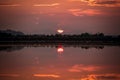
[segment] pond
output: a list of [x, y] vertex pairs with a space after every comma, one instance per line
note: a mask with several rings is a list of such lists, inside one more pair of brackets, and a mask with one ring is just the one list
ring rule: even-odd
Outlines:
[[74, 45], [43, 45], [37, 46], [33, 45], [25, 46], [16, 46], [11, 45], [7, 46], [0, 46], [0, 80], [120, 80], [120, 47], [118, 46], [99, 46], [91, 45], [93, 46], [86, 45], [82, 45], [78, 46]]

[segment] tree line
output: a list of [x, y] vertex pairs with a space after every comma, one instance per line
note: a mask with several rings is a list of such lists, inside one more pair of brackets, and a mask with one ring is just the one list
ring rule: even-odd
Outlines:
[[81, 43], [102, 43], [100, 44], [105, 43], [113, 43], [120, 44], [120, 35], [106, 35], [102, 33], [91, 34], [89, 33], [73, 34], [48, 34], [50, 35], [46, 34], [48, 35], [44, 34], [31, 34], [33, 35], [25, 34], [24, 33], [17, 31], [19, 32], [10, 30], [3, 30], [5, 31], [0, 31], [0, 42], [33, 42], [37, 43], [35, 42], [42, 43], [59, 43], [57, 42], [65, 43], [69, 42], [70, 43], [78, 43], [76, 42]]

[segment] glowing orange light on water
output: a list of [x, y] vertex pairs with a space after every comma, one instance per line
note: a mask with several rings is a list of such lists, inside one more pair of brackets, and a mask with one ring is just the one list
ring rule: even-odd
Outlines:
[[58, 47], [57, 52], [59, 53], [63, 53], [64, 51], [63, 47]]
[[58, 55], [62, 56], [61, 55], [63, 54], [64, 50], [64, 49], [62, 45], [58, 45], [57, 50]]

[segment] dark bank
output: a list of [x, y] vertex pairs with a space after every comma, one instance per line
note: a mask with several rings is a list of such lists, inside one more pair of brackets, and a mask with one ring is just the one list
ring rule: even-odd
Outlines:
[[48, 34], [50, 35], [46, 34], [48, 35], [44, 34], [33, 34], [31, 35], [22, 33], [22, 32], [10, 30], [0, 30], [0, 44], [50, 44], [54, 43], [59, 44], [57, 43], [64, 44], [77, 44], [75, 43], [84, 45], [88, 44], [86, 45], [120, 45], [120, 35], [106, 35], [102, 33], [91, 34], [89, 33], [73, 34]]

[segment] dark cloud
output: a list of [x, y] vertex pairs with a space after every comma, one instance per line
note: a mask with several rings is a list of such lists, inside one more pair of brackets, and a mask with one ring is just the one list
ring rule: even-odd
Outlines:
[[106, 80], [112, 80], [110, 79], [116, 80], [120, 79], [120, 77], [118, 76], [97, 76], [97, 79], [106, 79], [104, 80], [108, 79]]
[[104, 0], [102, 1], [96, 1], [96, 4], [117, 4], [119, 2], [115, 0]]

